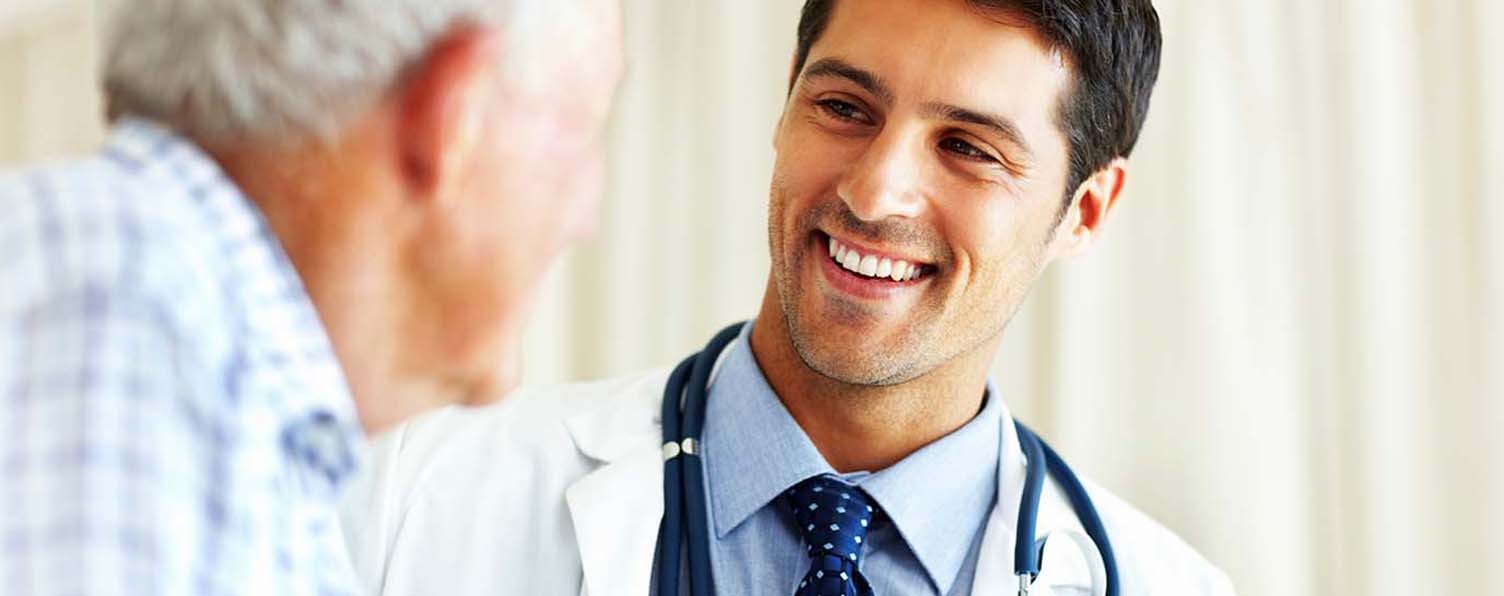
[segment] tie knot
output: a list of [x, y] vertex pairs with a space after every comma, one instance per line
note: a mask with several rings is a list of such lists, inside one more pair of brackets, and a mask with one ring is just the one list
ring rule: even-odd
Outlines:
[[788, 490], [785, 496], [800, 532], [808, 548], [808, 553], [813, 559], [832, 558], [853, 564], [857, 563], [861, 555], [863, 542], [876, 511], [867, 495], [860, 489], [829, 475], [822, 475], [805, 480]]

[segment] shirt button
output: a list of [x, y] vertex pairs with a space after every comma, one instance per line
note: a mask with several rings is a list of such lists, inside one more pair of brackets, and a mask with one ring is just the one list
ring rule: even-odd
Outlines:
[[316, 494], [332, 495], [340, 479], [354, 469], [354, 456], [348, 433], [330, 412], [319, 411], [287, 427], [283, 435], [284, 448], [291, 460], [295, 462], [306, 487]]

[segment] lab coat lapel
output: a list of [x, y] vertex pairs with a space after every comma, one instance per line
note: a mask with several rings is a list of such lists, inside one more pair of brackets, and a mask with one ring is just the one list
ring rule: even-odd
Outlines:
[[997, 502], [989, 516], [979, 556], [972, 594], [1012, 593], [1018, 584], [1013, 573], [1015, 531], [1020, 498], [1023, 490], [1027, 461], [1023, 454], [1011, 414], [1004, 405], [1000, 431], [1001, 435], [998, 477]]
[[[1012, 417], [1005, 407], [1002, 419], [1002, 438], [1000, 442], [998, 500], [989, 518], [981, 547], [972, 594], [1014, 593], [1018, 583], [1014, 570], [1015, 541], [1018, 513], [1028, 465], [1044, 465], [1043, 462], [1030, 462], [1024, 455]], [[1042, 536], [1053, 530], [1080, 529], [1080, 524], [1064, 496], [1055, 486], [1052, 478], [1047, 478], [1042, 494], [1036, 531]], [[1074, 577], [1085, 572], [1063, 573], [1057, 568], [1045, 573], [1051, 578], [1043, 578], [1031, 587], [1030, 594], [1037, 596], [1053, 594], [1052, 585], [1091, 586], [1090, 577]]]
[[657, 535], [663, 509], [662, 492], [662, 460], [659, 448], [660, 430], [656, 413], [665, 376], [653, 375], [651, 382], [642, 383], [628, 390], [626, 395], [606, 397], [603, 406], [565, 422], [581, 453], [603, 462], [600, 467], [571, 485], [566, 491], [566, 500], [574, 526], [584, 574], [582, 593], [592, 596], [640, 596], [649, 591]]
[[574, 524], [584, 572], [585, 593], [592, 596], [633, 595], [646, 594], [649, 588], [657, 534], [662, 513], [661, 460], [656, 450], [650, 449], [644, 454], [635, 454], [605, 466], [577, 482], [566, 491], [566, 498]]

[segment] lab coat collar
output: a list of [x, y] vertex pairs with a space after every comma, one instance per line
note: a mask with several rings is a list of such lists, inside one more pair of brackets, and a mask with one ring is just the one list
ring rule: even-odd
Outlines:
[[[992, 511], [983, 540], [973, 586], [1017, 586], [1014, 571], [1015, 541], [1020, 502], [1029, 465], [1045, 465], [1041, 462], [1030, 462], [1024, 454], [1011, 412], [1003, 405], [998, 480], [998, 500]], [[1059, 531], [1084, 531], [1065, 497], [1055, 485], [1052, 478], [1046, 478], [1036, 527], [1037, 537]], [[1048, 557], [1043, 569], [1048, 578], [1043, 577], [1035, 584], [1039, 594], [1054, 593], [1048, 588], [1069, 587], [1090, 590], [1092, 585], [1085, 569], [1072, 566], [1067, 570], [1051, 565]]]
[[608, 464], [640, 452], [645, 445], [655, 454], [662, 437], [660, 407], [662, 394], [670, 369], [664, 368], [647, 374], [630, 384], [615, 395], [602, 396], [599, 406], [586, 409], [566, 420], [565, 425], [573, 441], [582, 454], [595, 460]]
[[[621, 395], [604, 397], [601, 407], [592, 408], [564, 422], [579, 452], [603, 464], [567, 488], [565, 496], [574, 526], [584, 574], [584, 593], [593, 596], [645, 595], [650, 586], [658, 528], [663, 513], [661, 435], [658, 407], [668, 370], [663, 370], [633, 384]], [[645, 416], [645, 409], [655, 415]]]
[[1020, 498], [1022, 494], [1028, 462], [1024, 456], [1012, 416], [1006, 405], [1000, 401], [999, 405], [1002, 409], [1000, 419], [1001, 447], [999, 460], [997, 500], [988, 521], [977, 564], [974, 585], [981, 586], [1000, 586], [1017, 585], [1013, 578], [1014, 540]]

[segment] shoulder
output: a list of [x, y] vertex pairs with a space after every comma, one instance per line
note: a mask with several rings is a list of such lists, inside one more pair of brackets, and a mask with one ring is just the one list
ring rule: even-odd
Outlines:
[[[0, 173], [0, 318], [0, 359], [21, 365], [0, 368], [0, 375], [13, 381], [0, 391], [43, 391], [49, 408], [64, 408], [73, 403], [88, 403], [103, 416], [131, 416], [186, 436], [219, 435], [233, 422], [231, 408], [220, 398], [224, 372], [231, 364], [233, 347], [225, 328], [232, 316], [225, 303], [191, 210], [172, 188], [154, 189], [146, 180], [107, 158], [92, 157]], [[85, 441], [102, 428], [70, 427], [50, 431]], [[141, 436], [124, 437], [144, 446], [162, 447], [170, 444]], [[79, 378], [77, 386], [61, 386], [50, 379]], [[36, 358], [18, 358], [26, 354], [46, 354]]]
[[600, 381], [526, 386], [490, 405], [477, 407], [449, 406], [413, 419], [380, 436], [374, 442], [373, 465], [402, 467], [403, 485], [420, 486], [434, 474], [468, 474], [475, 465], [502, 466], [518, 463], [518, 457], [536, 461], [562, 456], [560, 447], [582, 442], [588, 444], [578, 456], [587, 459], [599, 459], [596, 447], [609, 451], [611, 437], [657, 429], [658, 419], [656, 409], [666, 371], [655, 370]]
[[1083, 480], [1108, 529], [1122, 576], [1124, 594], [1174, 594], [1230, 596], [1235, 592], [1227, 576], [1175, 533], [1122, 499], [1088, 480]]
[[187, 296], [202, 300], [216, 298], [218, 289], [199, 262], [211, 253], [183, 191], [160, 185], [105, 157], [90, 157], [0, 173], [0, 243], [0, 276], [8, 289], [0, 299], [0, 311], [14, 312], [87, 292], [122, 295], [171, 307], [166, 314], [180, 320], [196, 313], [204, 316], [194, 324], [213, 324], [212, 309], [186, 309], [178, 306]]
[[[37, 489], [20, 501], [34, 513], [16, 532], [44, 536], [64, 525], [94, 537], [135, 532], [159, 547], [158, 557], [136, 561], [142, 565], [163, 565], [155, 572], [181, 572], [198, 563], [199, 548], [221, 530], [221, 510], [199, 514], [193, 504], [226, 503], [223, 485], [211, 472], [235, 457], [238, 442], [233, 430], [239, 419], [221, 396], [226, 347], [221, 334], [208, 332], [226, 316], [204, 291], [208, 284], [189, 268], [182, 244], [194, 227], [171, 208], [171, 196], [153, 196], [139, 181], [106, 161], [95, 158], [0, 173], [0, 363], [0, 399], [28, 406], [15, 410], [42, 440], [0, 442], [6, 461], [20, 462], [8, 479]], [[20, 556], [43, 562], [53, 557], [70, 566], [106, 559], [116, 564], [142, 556], [126, 542], [83, 543], [51, 549], [20, 541]], [[144, 507], [184, 512], [171, 534], [143, 527], [98, 496], [128, 494]], [[44, 495], [76, 494], [80, 485], [89, 488], [85, 507], [59, 507]], [[56, 424], [79, 416], [88, 411], [87, 424]], [[159, 576], [167, 584], [188, 578]]]
[[[655, 371], [595, 382], [530, 386], [483, 407], [448, 407], [417, 417], [373, 438], [368, 464], [353, 482], [341, 504], [341, 526], [359, 576], [372, 594], [434, 571], [423, 562], [434, 558], [413, 553], [439, 548], [454, 550], [448, 570], [475, 551], [484, 551], [488, 560], [529, 560], [545, 551], [562, 558], [573, 556], [567, 542], [557, 539], [569, 523], [564, 494], [571, 485], [604, 464], [590, 452], [624, 437], [639, 437], [657, 427], [656, 404], [667, 371]], [[511, 552], [520, 548], [534, 549], [531, 553]], [[476, 526], [495, 530], [478, 532]]]

